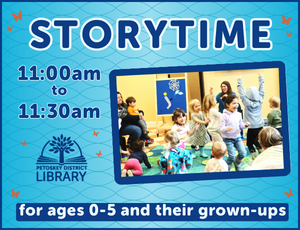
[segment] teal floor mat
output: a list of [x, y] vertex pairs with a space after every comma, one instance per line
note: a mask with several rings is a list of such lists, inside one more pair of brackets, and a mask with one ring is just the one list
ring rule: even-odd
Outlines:
[[[149, 169], [146, 167], [144, 163], [142, 163], [143, 175], [141, 176], [158, 175], [163, 175], [158, 165], [157, 166], [157, 162], [161, 155], [165, 152], [164, 150], [164, 146], [157, 146], [147, 153], [149, 162], [153, 165], [153, 167]], [[210, 159], [211, 153], [211, 146], [207, 146], [204, 150], [205, 154], [208, 155], [208, 158], [203, 158], [199, 156], [200, 152], [198, 151], [195, 152], [197, 157], [193, 160], [193, 165], [191, 169], [190, 168], [189, 173], [204, 173], [204, 169], [207, 161]], [[247, 146], [245, 148], [247, 152], [246, 156], [243, 161], [241, 166], [243, 170], [244, 169], [251, 164], [252, 160], [252, 158], [248, 149]], [[191, 147], [186, 147], [187, 150], [191, 150]], [[231, 171], [235, 171], [234, 167], [232, 167]], [[228, 157], [224, 156], [224, 160], [228, 159], [226, 158]]]

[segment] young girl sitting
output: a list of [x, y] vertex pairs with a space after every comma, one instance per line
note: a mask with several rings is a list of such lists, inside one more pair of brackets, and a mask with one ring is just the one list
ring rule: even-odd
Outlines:
[[[149, 163], [148, 158], [146, 154], [143, 150], [145, 148], [145, 144], [143, 140], [139, 140], [139, 138], [137, 141], [133, 143], [132, 150], [133, 151], [126, 162], [124, 167], [122, 171], [122, 177], [126, 177], [126, 175], [130, 176], [130, 177], [134, 176], [132, 175], [139, 176], [143, 174], [143, 169], [142, 171], [141, 163], [144, 162], [144, 163], [148, 168], [152, 168], [153, 166]], [[133, 173], [130, 169], [134, 169]]]
[[164, 174], [178, 174], [176, 173], [183, 174], [188, 172], [186, 171], [192, 167], [192, 162], [193, 160], [190, 152], [181, 148], [176, 147], [180, 142], [180, 138], [178, 133], [175, 131], [168, 131], [165, 136], [164, 139], [167, 145], [167, 150], [160, 158], [157, 162], [159, 166]]
[[[238, 104], [238, 99], [236, 95], [231, 94], [226, 97], [225, 101], [225, 105], [228, 109], [224, 109], [220, 121], [220, 130], [223, 136], [223, 140], [227, 146], [228, 156], [226, 162], [228, 166], [228, 171], [230, 171], [233, 160], [235, 167], [236, 171], [241, 171], [240, 165], [242, 161], [246, 154], [246, 151], [241, 138], [240, 131], [246, 127], [247, 127], [251, 124], [248, 122], [244, 123], [242, 122], [241, 113], [237, 112]], [[238, 155], [236, 156], [235, 152], [234, 147], [238, 150]]]
[[208, 124], [207, 129], [211, 137], [213, 142], [223, 142], [222, 135], [220, 131], [220, 121], [221, 113], [217, 111], [216, 106], [216, 99], [214, 95], [213, 94], [209, 94], [205, 96], [203, 102], [203, 111], [206, 116], [210, 119], [210, 123]]
[[195, 125], [200, 125], [200, 126], [194, 134], [194, 135], [190, 136], [187, 142], [191, 144], [192, 150], [192, 154], [193, 158], [196, 158], [194, 151], [197, 150], [196, 147], [198, 144], [200, 147], [200, 156], [204, 158], [208, 157], [204, 152], [204, 147], [210, 140], [209, 136], [206, 130], [205, 124], [207, 124], [211, 121], [208, 118], [207, 120], [205, 116], [203, 113], [202, 114], [200, 101], [196, 99], [192, 99], [194, 100], [191, 100], [189, 105], [193, 112], [191, 116], [190, 127], [190, 131], [191, 131], [197, 126]]
[[222, 142], [214, 142], [212, 148], [212, 153], [214, 156], [214, 158], [211, 158], [207, 163], [204, 172], [217, 172], [228, 171], [228, 167], [226, 162], [223, 159], [224, 155], [227, 153], [227, 149], [225, 144], [222, 140]]
[[184, 111], [178, 108], [174, 110], [173, 114], [172, 119], [174, 122], [174, 124], [171, 130], [171, 131], [175, 131], [178, 132], [180, 140], [180, 143], [178, 143], [177, 147], [185, 149], [185, 138], [188, 136], [193, 135], [198, 128], [199, 128], [199, 124], [196, 124], [195, 127], [194, 126], [192, 130], [190, 130], [189, 125], [186, 121], [186, 116]]

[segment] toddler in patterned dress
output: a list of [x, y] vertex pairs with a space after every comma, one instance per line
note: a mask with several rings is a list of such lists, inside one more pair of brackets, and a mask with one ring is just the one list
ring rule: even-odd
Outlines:
[[167, 145], [167, 150], [160, 158], [157, 162], [163, 173], [164, 174], [168, 175], [173, 174], [182, 174], [187, 173], [187, 169], [188, 171], [192, 166], [193, 159], [192, 158], [190, 151], [177, 147], [181, 140], [180, 139], [178, 132], [174, 131], [168, 131], [165, 136], [164, 139]]
[[210, 121], [210, 119], [207, 119], [201, 110], [201, 105], [199, 100], [195, 99], [194, 99], [190, 101], [189, 105], [193, 112], [191, 116], [190, 126], [190, 130], [192, 130], [198, 125], [199, 127], [194, 134], [194, 135], [190, 136], [187, 142], [191, 144], [192, 150], [192, 154], [193, 158], [196, 158], [195, 152], [197, 144], [199, 147], [200, 145], [200, 156], [204, 158], [205, 158], [209, 157], [204, 153], [204, 146], [211, 141], [210, 140], [210, 139], [206, 129], [205, 124], [208, 124]]

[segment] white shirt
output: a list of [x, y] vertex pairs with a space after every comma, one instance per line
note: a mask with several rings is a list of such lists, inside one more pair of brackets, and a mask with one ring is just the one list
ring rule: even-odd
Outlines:
[[[171, 130], [171, 131], [177, 131], [177, 132], [178, 132], [179, 136], [181, 140], [185, 139], [187, 135], [187, 133], [189, 130], [189, 124], [187, 123], [186, 122], [184, 126], [177, 125], [179, 124], [174, 124]], [[180, 131], [178, 131], [176, 130], [180, 129], [179, 128], [183, 129]]]
[[284, 168], [283, 155], [283, 147], [282, 145], [278, 145], [276, 146], [272, 146], [263, 151], [253, 162], [251, 166], [246, 168], [246, 170], [259, 170], [278, 169], [282, 169]]
[[228, 167], [227, 163], [223, 160], [223, 158], [220, 159], [212, 158], [207, 162], [204, 172], [221, 172], [228, 171]]
[[218, 131], [219, 131], [220, 127], [220, 121], [221, 113], [218, 112], [217, 109], [213, 108], [211, 108], [208, 113], [208, 117], [211, 121], [208, 125], [207, 129], [209, 132]]

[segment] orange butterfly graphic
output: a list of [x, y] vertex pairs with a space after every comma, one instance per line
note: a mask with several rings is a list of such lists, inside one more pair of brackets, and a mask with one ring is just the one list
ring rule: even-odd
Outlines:
[[10, 31], [12, 31], [13, 25], [11, 28], [8, 26], [7, 25], [7, 30]]
[[287, 196], [289, 199], [291, 195], [292, 197], [293, 195], [292, 190], [291, 188], [288, 194], [288, 192], [284, 192]]
[[291, 31], [291, 33], [285, 32], [287, 33], [287, 37], [291, 37], [292, 33]]
[[16, 192], [12, 189], [12, 197], [14, 197], [18, 198], [20, 191]]
[[285, 15], [282, 15], [282, 24], [286, 23], [286, 25], [289, 25], [290, 21], [292, 18], [293, 17], [291, 17], [287, 19], [283, 16]]
[[96, 154], [99, 158], [102, 154], [100, 150], [98, 154], [97, 152]]
[[17, 21], [19, 20], [17, 19], [22, 20], [22, 14], [21, 16], [22, 12], [21, 10], [18, 14], [19, 15], [17, 15], [13, 13], [12, 14], [14, 18], [15, 21]]
[[96, 134], [95, 130], [93, 135], [97, 136], [99, 133], [98, 131]]
[[20, 143], [24, 146], [27, 145], [26, 139], [23, 144], [23, 142]]

